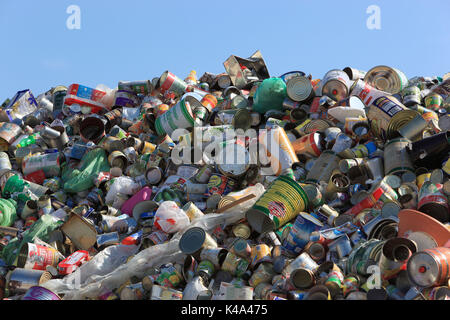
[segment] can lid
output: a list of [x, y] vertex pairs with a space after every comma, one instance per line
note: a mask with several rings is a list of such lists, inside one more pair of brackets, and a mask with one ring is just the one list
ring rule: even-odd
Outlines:
[[407, 171], [402, 174], [401, 179], [403, 183], [410, 182], [415, 182], [416, 180], [416, 176], [413, 172]]
[[394, 202], [388, 202], [383, 205], [381, 210], [381, 214], [383, 218], [387, 218], [391, 216], [398, 216], [398, 214], [401, 209], [401, 207], [397, 204]]
[[400, 187], [401, 185], [401, 178], [395, 175], [391, 174], [392, 175], [386, 175], [383, 180], [393, 189], [396, 189]]
[[186, 254], [192, 254], [198, 251], [198, 250], [202, 248], [203, 243], [205, 242], [206, 234], [205, 230], [199, 227], [193, 227], [185, 231], [179, 242], [179, 247], [182, 252]]

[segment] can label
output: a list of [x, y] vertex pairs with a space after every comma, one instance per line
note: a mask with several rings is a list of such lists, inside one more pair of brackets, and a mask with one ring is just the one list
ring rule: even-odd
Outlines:
[[[186, 128], [193, 127], [195, 123], [191, 109], [188, 101], [184, 100], [180, 100], [177, 104], [162, 115], [156, 119], [155, 126], [158, 135], [166, 134], [171, 135], [176, 129], [181, 128]], [[186, 99], [190, 98], [188, 96]]]
[[57, 252], [55, 249], [31, 243], [28, 243], [28, 257], [25, 264], [24, 268], [27, 269], [41, 270], [45, 270], [47, 265], [57, 266], [58, 258]]
[[235, 183], [235, 181], [224, 175], [216, 174], [212, 174], [207, 185], [207, 190], [205, 194], [203, 194], [207, 197], [209, 197], [214, 194], [218, 194], [222, 195], [231, 192], [234, 187]]
[[176, 288], [181, 282], [182, 276], [174, 266], [169, 264], [164, 266], [160, 268], [160, 273], [156, 279], [156, 281], [158, 284], [167, 288]]
[[295, 216], [306, 208], [308, 204], [308, 200], [306, 192], [303, 189], [297, 182], [285, 176], [280, 176], [271, 184], [267, 190], [258, 200], [255, 204], [252, 209], [259, 211], [269, 217], [273, 223], [273, 230], [278, 229], [295, 217]]
[[51, 177], [58, 176], [60, 172], [60, 162], [59, 153], [48, 153], [50, 154], [36, 155], [32, 155], [23, 159], [22, 164], [22, 171], [25, 176], [31, 173], [39, 170], [43, 170], [46, 177]]

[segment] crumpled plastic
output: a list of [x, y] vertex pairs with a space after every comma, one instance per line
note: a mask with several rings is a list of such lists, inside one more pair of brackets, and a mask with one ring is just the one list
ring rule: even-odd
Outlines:
[[[200, 227], [204, 229], [208, 232], [212, 231], [217, 225], [228, 225], [237, 222], [245, 217], [245, 211], [251, 207], [258, 200], [259, 196], [245, 202], [245, 206], [238, 210], [220, 214], [212, 213], [196, 219], [190, 224], [176, 233], [169, 242], [153, 246], [141, 251], [132, 258], [125, 265], [123, 261], [124, 250], [130, 258], [137, 248], [130, 248], [128, 252], [125, 248], [118, 248], [118, 246], [108, 247], [98, 254], [90, 261], [83, 265], [72, 274], [60, 279], [50, 280], [42, 284], [42, 286], [58, 294], [64, 294], [63, 300], [81, 300], [87, 298], [96, 298], [104, 292], [113, 290], [117, 288], [133, 276], [139, 277], [143, 277], [149, 268], [182, 259], [186, 255], [180, 251], [178, 243], [185, 230], [192, 227]], [[74, 280], [78, 277], [78, 283]], [[122, 255], [122, 257], [115, 255]]]
[[81, 166], [79, 170], [73, 170], [68, 174], [63, 176], [64, 186], [64, 190], [67, 192], [75, 193], [87, 190], [94, 185], [93, 179], [101, 172], [109, 171], [110, 169], [109, 163], [108, 163], [105, 150], [100, 148], [97, 148], [90, 151], [84, 155], [81, 161]]

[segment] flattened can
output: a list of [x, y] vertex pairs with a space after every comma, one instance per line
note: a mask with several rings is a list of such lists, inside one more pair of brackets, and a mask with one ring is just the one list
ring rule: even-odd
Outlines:
[[297, 182], [286, 176], [281, 176], [274, 180], [266, 191], [251, 208], [246, 213], [246, 218], [253, 230], [262, 233], [276, 230], [294, 218], [308, 207], [309, 201], [306, 192]]

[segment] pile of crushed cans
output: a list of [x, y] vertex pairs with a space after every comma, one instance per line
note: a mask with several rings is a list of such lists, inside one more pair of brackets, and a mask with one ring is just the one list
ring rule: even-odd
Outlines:
[[407, 78], [401, 70], [386, 66], [376, 66], [366, 72], [351, 67], [330, 70], [320, 79], [296, 70], [272, 78], [259, 50], [247, 59], [232, 55], [223, 64], [226, 71], [220, 74], [205, 73], [199, 78], [194, 70], [183, 80], [169, 71], [149, 81], [120, 81], [114, 90], [100, 84], [96, 89], [77, 84], [57, 86], [35, 97], [29, 89], [21, 91], [3, 103], [0, 113], [0, 300], [58, 300], [65, 299], [125, 300], [450, 300], [450, 158], [450, 75]]

